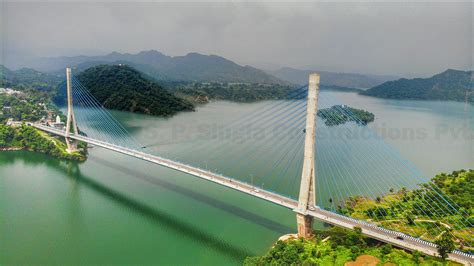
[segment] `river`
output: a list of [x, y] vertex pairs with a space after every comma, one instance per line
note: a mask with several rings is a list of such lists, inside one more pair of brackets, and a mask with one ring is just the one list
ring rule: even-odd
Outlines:
[[[146, 264], [166, 264], [239, 265], [246, 256], [264, 253], [279, 236], [295, 231], [295, 217], [291, 211], [181, 173], [98, 148], [91, 148], [89, 159], [84, 163], [63, 162], [44, 155], [22, 151], [0, 152], [0, 264]], [[376, 121], [369, 126], [379, 133], [405, 157], [416, 165], [425, 176], [430, 177], [439, 172], [474, 167], [474, 107], [463, 103], [386, 100], [361, 96], [351, 93], [330, 93], [349, 106], [367, 109], [376, 115]], [[237, 175], [250, 182], [261, 182], [246, 174], [249, 163], [217, 156], [211, 152], [188, 149], [195, 143], [188, 142], [202, 126], [217, 127], [228, 124], [234, 118], [256, 110], [269, 102], [243, 104], [218, 101], [199, 107], [196, 112], [179, 114], [166, 119], [119, 112], [112, 112], [141, 143], [161, 154], [187, 161], [197, 158], [209, 168], [228, 169], [230, 174]], [[245, 157], [237, 142], [232, 150], [234, 158]], [[287, 193], [294, 196], [297, 186], [289, 189]]]

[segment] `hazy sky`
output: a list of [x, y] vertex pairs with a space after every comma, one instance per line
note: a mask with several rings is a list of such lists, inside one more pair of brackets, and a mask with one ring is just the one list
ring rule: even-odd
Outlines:
[[261, 3], [131, 3], [113, 3], [88, 1], [83, 3], [45, 2], [21, 3], [2, 2], [1, 19], [1, 40], [4, 54], [10, 55], [27, 53], [41, 56], [105, 54], [113, 51], [134, 53], [143, 50], [155, 49], [169, 55], [183, 55], [189, 52], [220, 55], [242, 64], [247, 64], [265, 68], [283, 66], [323, 70], [412, 76], [433, 74], [449, 68], [472, 69], [473, 20], [472, 13], [473, 7], [471, 2], [459, 3], [278, 3], [271, 2]]

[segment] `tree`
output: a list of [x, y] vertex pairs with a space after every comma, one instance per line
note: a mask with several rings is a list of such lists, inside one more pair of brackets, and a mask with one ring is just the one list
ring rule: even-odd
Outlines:
[[361, 247], [366, 246], [366, 243], [365, 238], [362, 233], [362, 228], [356, 226], [356, 227], [353, 228], [353, 232], [349, 232], [345, 237], [345, 243], [350, 246], [356, 245]]
[[416, 250], [414, 252], [413, 250], [412, 256], [413, 254], [413, 258], [415, 262], [419, 262], [420, 261], [420, 257], [424, 256], [423, 255], [420, 251]]
[[386, 255], [391, 253], [393, 248], [392, 245], [388, 244], [387, 244], [383, 246], [382, 245], [381, 252]]
[[404, 196], [407, 192], [407, 188], [406, 187], [402, 187], [400, 191]]
[[352, 260], [354, 260], [359, 256], [361, 252], [361, 248], [359, 246], [355, 245], [354, 245], [350, 247], [351, 252], [351, 256]]
[[13, 128], [8, 126], [2, 125], [0, 123], [0, 147], [6, 147], [10, 146], [12, 140], [14, 139], [15, 133]]
[[455, 245], [452, 234], [451, 234], [450, 230], [446, 230], [439, 239], [438, 238], [435, 242], [438, 246], [438, 251], [441, 258], [445, 259], [447, 258], [449, 253], [450, 253], [455, 249]]
[[357, 226], [353, 228], [354, 232], [358, 235], [362, 235], [362, 231], [361, 227], [357, 227]]
[[388, 216], [388, 209], [384, 207], [375, 207], [373, 208], [368, 209], [364, 212], [370, 217], [371, 217], [379, 219], [386, 218], [384, 217]]

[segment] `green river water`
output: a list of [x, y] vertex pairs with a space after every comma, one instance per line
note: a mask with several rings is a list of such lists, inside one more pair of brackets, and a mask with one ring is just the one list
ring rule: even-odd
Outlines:
[[[0, 264], [109, 264], [240, 265], [246, 256], [264, 253], [279, 236], [295, 231], [295, 217], [291, 211], [184, 174], [99, 148], [91, 148], [89, 159], [84, 163], [65, 162], [44, 155], [21, 151], [0, 153]], [[387, 100], [359, 96], [352, 93], [332, 93], [344, 103], [371, 111], [378, 117], [370, 126], [378, 131], [405, 157], [411, 161], [427, 176], [443, 171], [474, 167], [474, 109], [472, 105], [450, 102], [426, 102]], [[233, 165], [233, 175], [245, 172], [248, 162], [235, 161], [218, 158], [210, 152], [189, 153], [185, 148], [192, 144], [187, 142], [200, 126], [224, 125], [234, 117], [250, 113], [267, 102], [247, 104], [224, 102], [214, 102], [198, 108], [196, 112], [179, 114], [168, 119], [118, 112], [113, 113], [141, 143], [176, 157], [198, 158], [214, 166]], [[232, 152], [240, 153], [237, 148]]]

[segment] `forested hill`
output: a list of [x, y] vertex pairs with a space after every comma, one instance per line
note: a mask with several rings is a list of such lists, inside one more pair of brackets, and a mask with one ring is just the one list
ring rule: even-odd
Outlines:
[[138, 71], [126, 65], [100, 65], [88, 69], [80, 73], [77, 78], [94, 96], [106, 108], [133, 112], [163, 116], [168, 116], [180, 111], [189, 111], [194, 109], [193, 105], [187, 101], [179, 98], [173, 95], [152, 81], [146, 78]]
[[383, 98], [402, 99], [431, 100], [442, 100], [465, 101], [474, 102], [473, 75], [473, 71], [464, 71], [448, 69], [448, 70], [429, 78], [401, 79], [394, 81], [389, 81], [360, 93], [364, 95], [379, 97]]
[[14, 71], [9, 69], [2, 65], [0, 65], [0, 87], [13, 87], [16, 89], [35, 89], [45, 91], [50, 91], [56, 87], [60, 82], [61, 78], [57, 76], [50, 74], [40, 72], [30, 68], [24, 68]]

